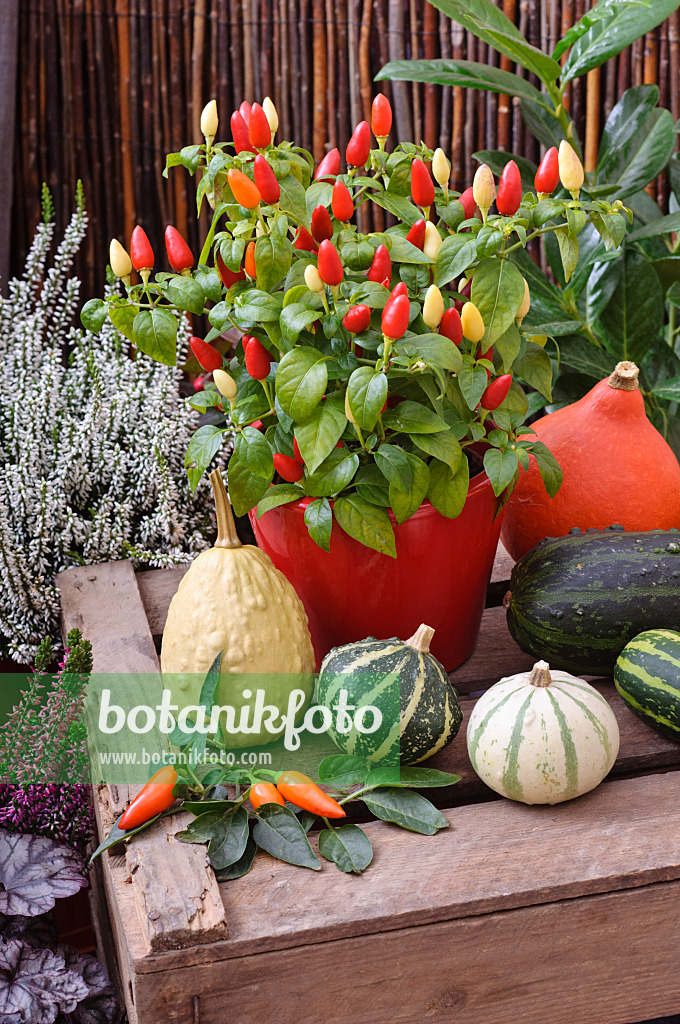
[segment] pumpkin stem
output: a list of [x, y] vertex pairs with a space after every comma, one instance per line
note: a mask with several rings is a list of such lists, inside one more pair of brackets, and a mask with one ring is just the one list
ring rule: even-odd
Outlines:
[[429, 653], [430, 642], [434, 634], [435, 630], [427, 625], [421, 624], [413, 635], [405, 643], [421, 653]]
[[208, 476], [213, 490], [217, 521], [217, 538], [214, 547], [237, 548], [243, 546], [237, 534], [231, 507], [224, 484], [220, 469], [216, 469]]
[[628, 361], [622, 361], [617, 364], [608, 381], [610, 387], [626, 391], [632, 391], [638, 389], [638, 380], [639, 370], [635, 363]]
[[531, 685], [538, 687], [548, 687], [552, 681], [549, 669], [549, 664], [544, 661], [538, 661], [533, 667], [528, 682]]

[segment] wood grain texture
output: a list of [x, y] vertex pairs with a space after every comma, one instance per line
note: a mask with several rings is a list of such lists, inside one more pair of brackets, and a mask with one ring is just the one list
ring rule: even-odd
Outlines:
[[506, 623], [506, 611], [501, 607], [493, 607], [484, 611], [477, 644], [470, 658], [450, 675], [451, 680], [460, 693], [466, 693], [486, 689], [504, 676], [530, 669], [536, 660], [533, 656], [523, 653], [510, 635]]
[[240, 959], [227, 966], [215, 963], [134, 979], [138, 1018], [146, 1024], [192, 1024], [194, 997], [198, 996], [199, 1024], [221, 1024], [225, 1021], [254, 1024], [273, 1019], [279, 1024], [363, 1024], [369, 1021], [393, 1024], [559, 1024], [618, 1024], [674, 1011], [680, 999], [680, 974], [677, 970], [677, 945], [680, 940], [680, 883], [674, 882], [632, 890], [395, 931], [382, 935], [343, 939]]

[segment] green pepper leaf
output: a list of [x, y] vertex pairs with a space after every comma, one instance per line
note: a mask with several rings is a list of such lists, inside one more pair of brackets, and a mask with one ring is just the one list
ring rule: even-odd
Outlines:
[[465, 60], [437, 59], [415, 60], [393, 61], [385, 65], [375, 77], [375, 80], [396, 80], [413, 81], [484, 90], [522, 97], [539, 102], [543, 102], [541, 94], [531, 83], [515, 74], [483, 63]]
[[354, 495], [344, 496], [337, 499], [334, 506], [334, 516], [339, 525], [347, 534], [366, 546], [396, 559], [396, 542], [389, 515], [385, 509], [374, 505], [358, 495]]
[[94, 298], [85, 303], [80, 314], [81, 322], [86, 330], [94, 334], [98, 334], [106, 320], [109, 312], [108, 304], [103, 300], [98, 298]]
[[265, 290], [274, 290], [279, 283], [284, 279], [292, 263], [292, 247], [290, 243], [280, 239], [275, 234], [258, 236], [255, 245], [255, 258], [258, 285]]
[[428, 490], [428, 497], [432, 504], [440, 514], [448, 518], [455, 518], [461, 513], [467, 498], [469, 483], [469, 466], [467, 458], [463, 458], [457, 471], [453, 472], [450, 466], [434, 458], [429, 466], [430, 472], [430, 482]]
[[370, 864], [373, 857], [373, 849], [369, 838], [361, 828], [354, 824], [344, 824], [337, 828], [322, 830], [319, 835], [319, 851], [325, 859], [334, 863], [342, 872], [361, 874]]
[[228, 487], [230, 500], [236, 516], [242, 516], [251, 510], [268, 491], [273, 475], [273, 467], [270, 477], [264, 477], [250, 470], [243, 462], [238, 452], [235, 450], [229, 459], [228, 468]]
[[514, 360], [512, 367], [513, 373], [520, 376], [526, 383], [541, 393], [548, 401], [552, 400], [551, 386], [552, 382], [552, 365], [549, 357], [544, 348], [533, 342], [527, 341], [524, 353]]
[[299, 501], [304, 495], [304, 490], [300, 487], [290, 483], [284, 483], [273, 485], [268, 488], [264, 497], [260, 499], [257, 505], [257, 517], [258, 519], [267, 512], [281, 505], [294, 501]]
[[452, 433], [447, 431], [434, 434], [410, 434], [411, 439], [416, 446], [429, 455], [433, 456], [441, 462], [447, 464], [454, 475], [458, 470], [463, 459], [462, 448]]
[[349, 405], [355, 420], [361, 429], [371, 431], [377, 421], [387, 397], [388, 389], [388, 383], [386, 375], [371, 366], [362, 366], [354, 370], [349, 378], [347, 389]]
[[363, 784], [371, 769], [371, 766], [367, 759], [356, 755], [337, 754], [325, 757], [319, 764], [318, 773], [318, 780], [340, 791], [349, 790], [354, 785]]
[[425, 835], [433, 835], [440, 829], [448, 827], [449, 823], [442, 813], [420, 794], [410, 789], [384, 788], [365, 795], [361, 798], [372, 813], [383, 821], [393, 822], [403, 828]]
[[321, 311], [311, 309], [302, 302], [294, 302], [287, 305], [285, 304], [280, 316], [280, 324], [283, 336], [289, 347], [293, 346], [304, 329], [321, 318]]
[[443, 242], [438, 251], [435, 263], [435, 270], [434, 283], [440, 288], [456, 278], [466, 270], [476, 260], [476, 238], [468, 233], [449, 235]]
[[220, 871], [239, 861], [244, 854], [249, 836], [249, 822], [248, 813], [244, 807], [240, 806], [224, 815], [216, 827], [208, 846], [208, 857], [212, 866], [215, 871]]
[[418, 509], [427, 495], [430, 479], [430, 474], [427, 464], [416, 456], [409, 453], [404, 453], [410, 465], [412, 473], [412, 484], [408, 492], [404, 492], [400, 487], [391, 484], [389, 490], [390, 505], [398, 523], [404, 522]]
[[475, 271], [471, 291], [471, 300], [477, 307], [483, 319], [486, 330], [482, 344], [487, 348], [503, 335], [513, 322], [520, 304], [524, 296], [524, 278], [513, 262], [491, 258], [481, 260]]
[[161, 308], [156, 308], [152, 310], [142, 310], [135, 316], [132, 331], [134, 344], [137, 349], [159, 362], [171, 366], [176, 366], [177, 324], [177, 319], [169, 312]]
[[387, 410], [383, 416], [383, 425], [392, 430], [407, 433], [434, 433], [448, 429], [447, 423], [432, 410], [416, 402], [406, 400], [398, 404], [396, 408]]
[[308, 494], [318, 497], [330, 497], [336, 495], [350, 484], [359, 466], [359, 459], [357, 455], [344, 448], [334, 448], [327, 457], [317, 468], [314, 473], [307, 475], [305, 482], [305, 489]]
[[309, 417], [324, 395], [328, 380], [328, 372], [325, 358], [318, 350], [311, 348], [296, 348], [284, 354], [277, 368], [275, 385], [277, 398], [284, 412], [296, 422], [303, 422]]
[[195, 432], [188, 445], [185, 457], [185, 466], [192, 492], [194, 492], [205, 470], [210, 464], [221, 447], [225, 430], [213, 425], [204, 425]]
[[253, 830], [253, 838], [257, 846], [278, 859], [297, 866], [310, 868], [314, 870], [321, 870], [321, 866], [314, 854], [304, 829], [295, 815], [288, 808], [273, 804], [266, 804], [259, 810]]
[[309, 473], [313, 473], [333, 450], [340, 439], [347, 425], [343, 401], [329, 395], [324, 402], [319, 403], [306, 421], [301, 424], [296, 424], [294, 430], [302, 458]]
[[433, 769], [394, 765], [387, 765], [374, 768], [362, 784], [366, 786], [408, 788], [438, 788], [450, 786], [460, 781], [461, 776]]
[[261, 431], [251, 426], [246, 426], [237, 435], [235, 443], [235, 451], [243, 465], [253, 473], [265, 478], [271, 479], [274, 472], [273, 456], [271, 446]]
[[326, 497], [311, 502], [305, 509], [304, 520], [311, 537], [317, 545], [326, 551], [330, 551], [330, 545], [332, 526], [332, 509]]
[[508, 449], [504, 451], [496, 448], [491, 448], [484, 453], [484, 467], [492, 485], [495, 495], [499, 496], [512, 481], [519, 467], [519, 458], [516, 450]]
[[236, 879], [245, 875], [250, 871], [255, 855], [257, 849], [257, 845], [251, 835], [249, 836], [242, 856], [236, 861], [221, 869], [215, 870], [215, 874], [218, 881], [227, 881]]
[[202, 315], [205, 305], [205, 295], [199, 282], [190, 277], [179, 275], [167, 279], [163, 284], [163, 292], [169, 301], [183, 310], [196, 315]]

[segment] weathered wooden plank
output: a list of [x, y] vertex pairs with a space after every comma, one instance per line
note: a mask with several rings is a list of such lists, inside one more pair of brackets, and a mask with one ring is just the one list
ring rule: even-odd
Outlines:
[[208, 947], [145, 955], [143, 942], [131, 945], [136, 973], [151, 973], [215, 960], [254, 955], [273, 950], [385, 932], [517, 908], [680, 879], [680, 771], [611, 783], [574, 801], [552, 807], [530, 807], [506, 801], [453, 808], [444, 812], [452, 826], [433, 837], [423, 837], [378, 821], [365, 825], [375, 850], [374, 864], [360, 877], [345, 875], [323, 860], [323, 871], [314, 873], [280, 863], [259, 852], [248, 876], [220, 886], [229, 921], [230, 939]]
[[122, 560], [91, 566], [76, 567], [61, 572], [56, 578], [61, 600], [62, 628], [64, 635], [72, 628], [79, 627], [93, 645], [93, 672], [98, 673], [158, 673], [159, 664], [131, 561]]
[[485, 689], [505, 676], [530, 669], [537, 659], [522, 652], [510, 635], [506, 623], [506, 611], [501, 607], [485, 609], [476, 646], [470, 658], [450, 675], [451, 681], [461, 694]]
[[170, 602], [189, 566], [185, 565], [167, 569], [140, 571], [136, 575], [140, 594], [146, 613], [151, 633], [155, 637], [160, 637], [163, 632]]
[[[618, 1024], [675, 1011], [680, 1002], [680, 973], [677, 969], [677, 950], [680, 939], [680, 881], [635, 889], [388, 932], [378, 938], [374, 935], [337, 940], [238, 959], [229, 965], [214, 963], [152, 975], [136, 976], [133, 981], [137, 1011], [144, 1024], [222, 1024], [226, 1020], [255, 1024], [271, 1019], [286, 1024], [366, 1024], [367, 1020], [402, 1024], [517, 1024]], [[450, 877], [455, 880], [459, 859], [448, 863]]]

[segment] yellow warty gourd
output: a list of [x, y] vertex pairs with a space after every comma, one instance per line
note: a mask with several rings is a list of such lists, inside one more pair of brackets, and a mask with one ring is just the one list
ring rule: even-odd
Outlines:
[[[305, 609], [291, 584], [258, 547], [242, 544], [237, 536], [230, 505], [219, 469], [210, 474], [216, 505], [218, 533], [214, 547], [200, 554], [190, 566], [170, 604], [162, 642], [161, 665], [165, 686], [171, 690], [173, 703], [183, 707], [197, 705], [203, 680], [221, 649], [222, 653], [221, 674], [216, 703], [233, 707], [237, 724], [243, 706], [254, 707], [257, 689], [264, 690], [264, 705], [275, 705], [283, 715], [287, 712], [290, 693], [297, 688], [304, 691], [307, 703], [313, 693], [315, 660]], [[264, 729], [257, 733], [235, 733], [227, 737], [229, 746], [240, 747], [271, 742], [275, 737]]]

